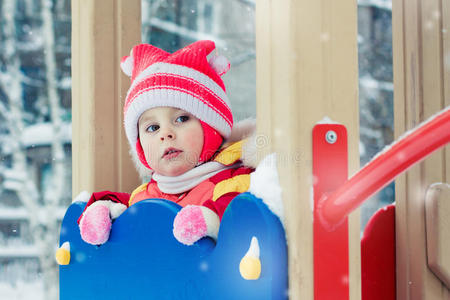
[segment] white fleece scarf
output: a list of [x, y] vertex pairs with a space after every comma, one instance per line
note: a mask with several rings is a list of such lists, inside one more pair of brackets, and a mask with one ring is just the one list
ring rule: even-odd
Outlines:
[[165, 176], [158, 174], [154, 173], [152, 177], [157, 183], [158, 188], [163, 192], [169, 194], [179, 194], [188, 191], [203, 181], [215, 175], [224, 170], [240, 167], [241, 163], [237, 163], [229, 166], [224, 165], [218, 162], [212, 161], [213, 162], [208, 162], [194, 168], [178, 176]]

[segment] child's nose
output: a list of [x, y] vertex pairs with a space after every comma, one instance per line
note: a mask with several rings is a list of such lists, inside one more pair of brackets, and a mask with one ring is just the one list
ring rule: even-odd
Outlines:
[[164, 141], [166, 139], [173, 139], [174, 137], [175, 136], [173, 132], [169, 130], [165, 130], [167, 131], [162, 132], [160, 138], [161, 141]]
[[171, 139], [174, 137], [170, 134], [166, 134], [168, 135], [164, 135], [160, 137], [161, 141], [164, 141], [167, 137], [167, 139]]

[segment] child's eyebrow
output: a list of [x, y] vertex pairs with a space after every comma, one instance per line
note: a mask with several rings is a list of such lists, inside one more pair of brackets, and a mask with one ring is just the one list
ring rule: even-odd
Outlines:
[[152, 121], [156, 118], [152, 115], [146, 115], [139, 119], [139, 123], [150, 122], [148, 121]]

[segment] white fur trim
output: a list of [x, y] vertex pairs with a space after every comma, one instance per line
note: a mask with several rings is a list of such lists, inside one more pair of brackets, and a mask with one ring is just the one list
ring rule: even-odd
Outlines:
[[111, 219], [115, 219], [123, 213], [127, 208], [124, 204], [111, 201], [112, 200], [98, 200], [93, 203], [88, 207], [84, 213], [85, 213], [94, 208], [101, 205], [108, 207], [110, 214]]
[[256, 123], [256, 119], [245, 119], [235, 124], [233, 128], [230, 136], [226, 142], [229, 143], [233, 143], [241, 140], [246, 139], [242, 146], [241, 160], [244, 166], [255, 168], [257, 167], [259, 154], [257, 151]]
[[110, 206], [110, 213], [111, 217], [113, 220], [120, 216], [127, 208], [127, 206], [121, 203], [112, 202], [112, 203]]
[[137, 154], [135, 147], [130, 147], [129, 152], [131, 156], [134, 163], [136, 169], [140, 177], [140, 178], [143, 182], [147, 182], [151, 180], [151, 177], [153, 173], [153, 170], [149, 169], [150, 168], [145, 167], [138, 157]]
[[258, 165], [258, 160], [259, 156], [257, 144], [255, 135], [253, 135], [247, 139], [242, 146], [242, 149], [241, 160], [245, 166], [256, 168]]
[[207, 235], [215, 240], [217, 240], [219, 228], [220, 226], [220, 220], [218, 216], [215, 212], [208, 208], [203, 206], [199, 206], [202, 212], [207, 228]]
[[233, 143], [247, 138], [255, 134], [256, 126], [256, 120], [252, 118], [248, 118], [240, 121], [234, 124], [230, 135], [226, 140], [227, 143]]

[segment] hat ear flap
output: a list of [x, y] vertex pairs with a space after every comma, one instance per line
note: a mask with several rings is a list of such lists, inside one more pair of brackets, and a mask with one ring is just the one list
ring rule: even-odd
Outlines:
[[124, 56], [121, 61], [120, 66], [122, 70], [127, 76], [131, 77], [132, 75], [134, 63], [134, 60], [132, 55], [128, 56]]

